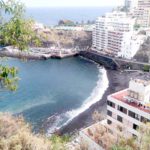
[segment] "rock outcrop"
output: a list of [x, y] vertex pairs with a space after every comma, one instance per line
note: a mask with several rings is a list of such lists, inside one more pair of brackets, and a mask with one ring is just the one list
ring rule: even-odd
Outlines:
[[79, 31], [63, 30], [50, 29], [46, 31], [38, 30], [40, 31], [36, 31], [39, 35], [42, 42], [42, 47], [53, 47], [68, 48], [76, 48], [81, 50], [88, 49], [92, 44], [92, 32], [86, 31]]
[[150, 61], [150, 37], [148, 37], [146, 41], [141, 45], [140, 49], [134, 57], [137, 61], [145, 62], [149, 63]]

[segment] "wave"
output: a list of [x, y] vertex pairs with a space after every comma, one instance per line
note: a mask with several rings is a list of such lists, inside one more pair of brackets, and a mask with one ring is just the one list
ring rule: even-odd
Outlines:
[[53, 124], [48, 130], [47, 134], [49, 135], [55, 131], [57, 128], [57, 130], [61, 128], [66, 125], [76, 117], [80, 114], [86, 110], [91, 106], [100, 100], [107, 89], [109, 85], [109, 82], [107, 77], [107, 73], [105, 69], [100, 67], [99, 68], [99, 79], [98, 79], [96, 87], [94, 88], [91, 94], [84, 102], [81, 106], [80, 108], [74, 109], [70, 111], [68, 111], [64, 113], [59, 115], [55, 115], [56, 119], [57, 118], [55, 123], [53, 123]]
[[[106, 71], [103, 67], [103, 69], [99, 69], [99, 79], [97, 83], [97, 85], [94, 89], [90, 96], [86, 99], [80, 108], [66, 112], [67, 116], [68, 115], [70, 119], [71, 120], [77, 116], [81, 113], [85, 111], [87, 109], [93, 104], [99, 101], [102, 97], [105, 91], [108, 87], [108, 82], [109, 84], [107, 77]], [[102, 77], [101, 75], [102, 72]]]

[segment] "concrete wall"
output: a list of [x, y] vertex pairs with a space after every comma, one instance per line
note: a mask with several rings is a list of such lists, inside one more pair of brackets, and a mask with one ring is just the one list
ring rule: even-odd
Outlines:
[[131, 60], [130, 60], [115, 58], [108, 56], [103, 55], [94, 51], [81, 51], [79, 54], [79, 55], [94, 61], [102, 65], [106, 68], [114, 70], [121, 69], [126, 69], [139, 70], [143, 70], [145, 65], [146, 65], [150, 66], [150, 64], [147, 63], [135, 62]]
[[81, 51], [79, 55], [85, 57], [98, 63], [109, 69], [111, 69], [116, 70], [117, 68], [117, 66], [114, 61], [110, 58], [102, 56], [92, 52], [88, 51]]
[[[145, 65], [144, 63], [140, 63], [139, 61], [139, 63], [133, 62], [132, 63], [129, 59], [128, 63], [127, 61], [122, 59], [123, 60], [119, 59], [121, 60], [117, 59], [116, 58], [116, 62], [120, 65], [120, 68], [125, 69], [139, 70], [143, 70]], [[149, 65], [150, 67], [150, 64]]]

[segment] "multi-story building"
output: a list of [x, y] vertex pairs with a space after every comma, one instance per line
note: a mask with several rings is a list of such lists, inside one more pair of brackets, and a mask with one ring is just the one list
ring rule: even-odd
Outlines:
[[150, 0], [125, 0], [125, 4], [124, 5], [129, 8], [131, 9], [138, 8], [150, 8]]
[[150, 25], [150, 8], [146, 8], [140, 7], [142, 8], [138, 8], [134, 9], [133, 14], [133, 15], [136, 19], [136, 24], [140, 26], [146, 28], [144, 27], [149, 27]]
[[150, 0], [138, 0], [138, 7], [141, 8], [150, 8]]
[[[111, 148], [113, 144], [118, 143], [118, 139], [123, 137], [128, 138], [134, 136], [140, 136], [139, 131], [138, 133], [138, 128], [142, 126], [143, 127], [145, 126], [147, 122], [150, 122], [150, 80], [132, 79], [129, 83], [129, 88], [115, 93], [108, 96], [107, 103], [107, 116], [106, 120], [101, 121], [86, 128], [80, 131], [80, 140], [83, 144], [87, 145], [87, 149], [92, 150], [98, 150], [111, 149]], [[146, 79], [148, 77], [146, 76], [142, 78]]]
[[132, 58], [138, 50], [142, 41], [136, 40], [134, 40], [136, 35], [134, 33], [134, 29], [135, 19], [132, 18], [127, 16], [128, 15], [124, 12], [111, 12], [113, 13], [108, 13], [104, 16], [97, 19], [95, 27], [93, 33], [93, 48], [94, 48], [99, 51], [106, 53], [112, 56], [118, 56], [128, 58]]
[[106, 49], [107, 47], [107, 29], [106, 29], [108, 25], [108, 22], [105, 17], [101, 17], [97, 19], [96, 22], [95, 27], [93, 31], [93, 47], [95, 47], [99, 49], [100, 50]]
[[123, 135], [128, 137], [131, 136], [138, 136], [139, 134], [137, 128], [138, 130], [139, 126], [146, 124], [145, 123], [150, 121], [150, 81], [148, 81], [137, 79], [133, 79], [135, 80], [131, 80], [129, 84], [129, 88], [118, 92], [108, 96], [107, 105], [107, 125], [108, 127], [114, 135]]
[[131, 4], [129, 5], [128, 6], [130, 13], [132, 13], [132, 16], [136, 18], [136, 24], [140, 26], [141, 27], [149, 27], [150, 25], [150, 0], [125, 0], [125, 7], [127, 7], [127, 4]]

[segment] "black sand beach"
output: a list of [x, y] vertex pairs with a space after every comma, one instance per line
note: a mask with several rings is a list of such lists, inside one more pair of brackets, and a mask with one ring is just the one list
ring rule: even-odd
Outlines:
[[106, 103], [107, 97], [108, 95], [123, 89], [128, 88], [129, 80], [132, 78], [138, 78], [138, 77], [143, 75], [146, 74], [139, 71], [135, 72], [126, 71], [122, 72], [113, 70], [107, 70], [107, 74], [109, 82], [109, 86], [105, 92], [101, 100], [98, 102], [94, 104], [88, 109], [84, 112], [79, 115], [79, 116], [75, 118], [67, 125], [60, 130], [61, 134], [71, 133], [79, 130], [92, 124], [93, 123], [92, 116], [93, 112], [96, 110], [100, 112], [101, 114], [106, 115]]

